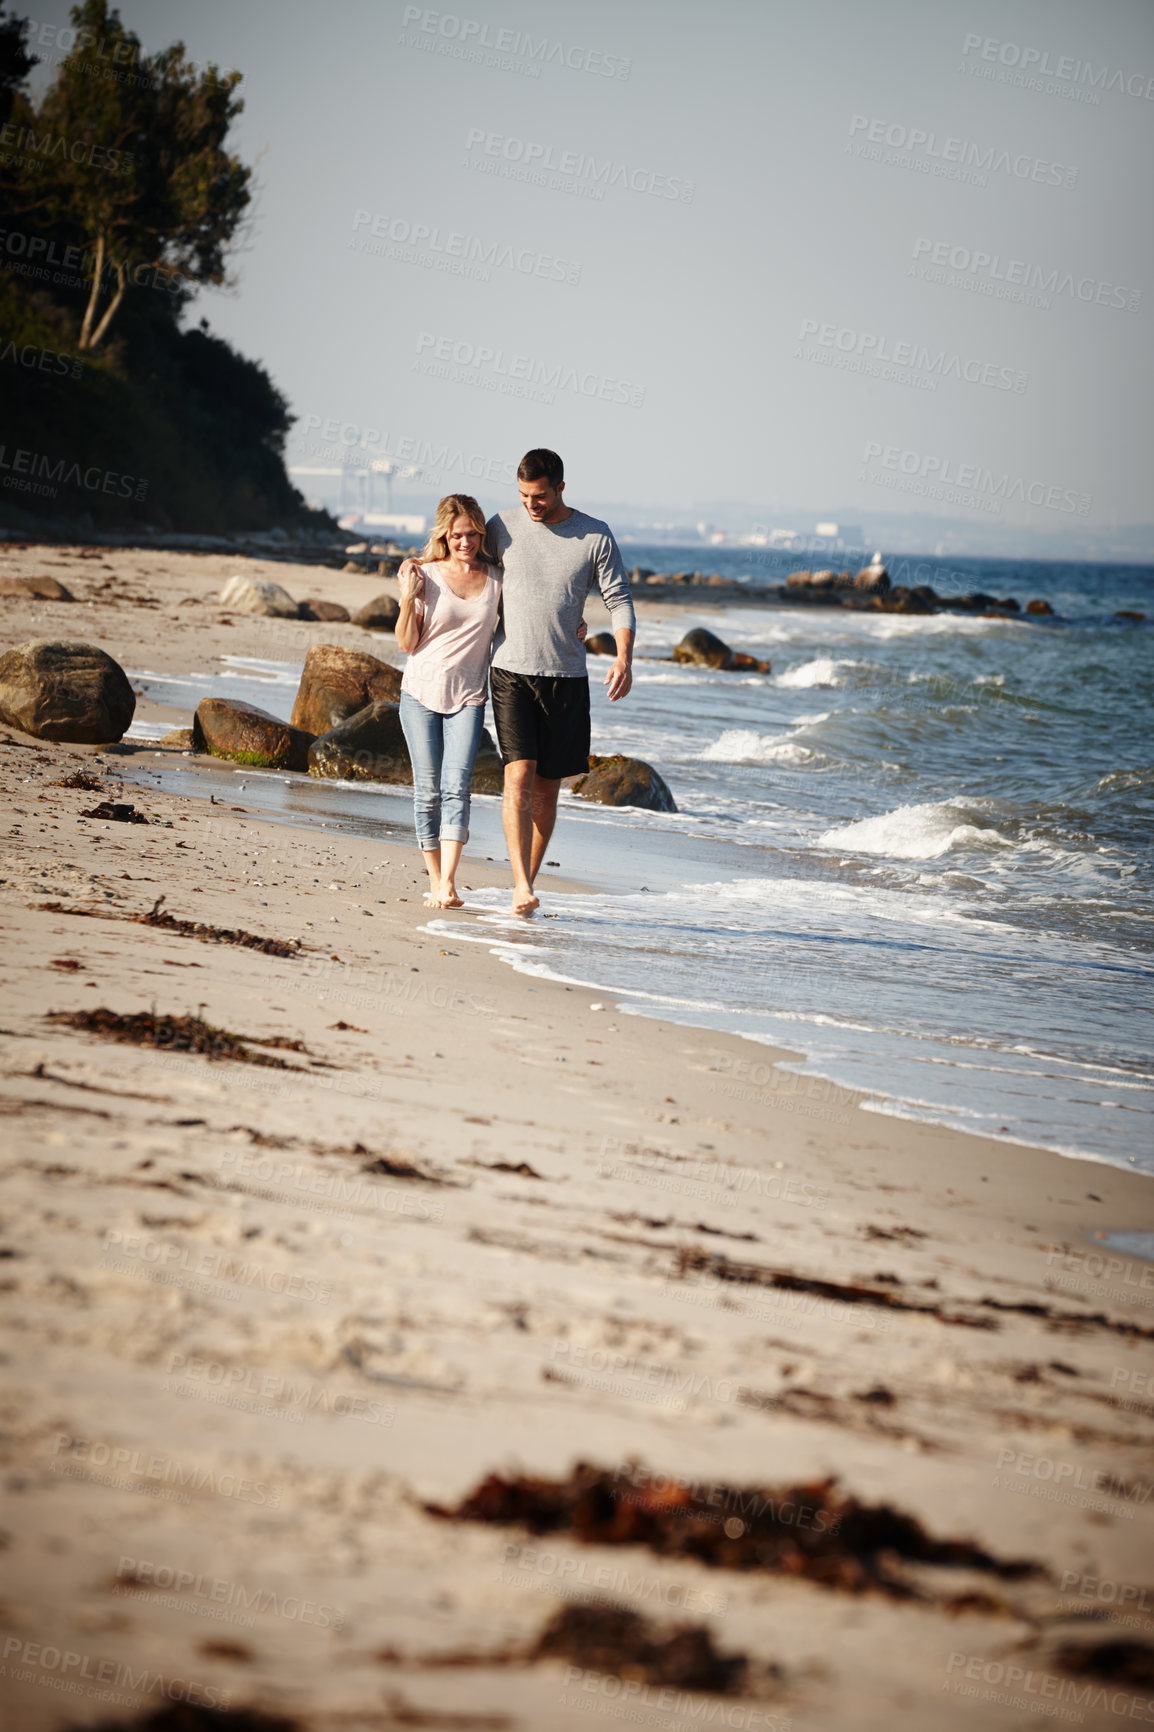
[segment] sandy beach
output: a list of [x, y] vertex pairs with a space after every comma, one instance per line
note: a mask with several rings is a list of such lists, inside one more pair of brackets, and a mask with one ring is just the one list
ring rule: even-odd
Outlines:
[[[859, 1095], [773, 1063], [790, 1056], [731, 1036], [618, 1013], [604, 994], [514, 972], [489, 953], [470, 909], [429, 922], [416, 848], [274, 824], [231, 801], [141, 789], [142, 772], [195, 759], [138, 740], [105, 749], [50, 744], [4, 730], [3, 1014], [6, 1549], [0, 1691], [12, 1732], [110, 1725], [228, 1725], [298, 1732], [385, 1727], [567, 1729], [591, 1723], [791, 1728], [791, 1732], [1019, 1728], [1042, 1715], [1092, 1728], [1154, 1721], [1154, 1265], [1111, 1251], [1097, 1234], [1154, 1230], [1154, 1186], [1142, 1175], [863, 1110]], [[354, 609], [390, 586], [381, 577], [230, 556], [56, 546], [7, 549], [3, 575], [57, 577], [76, 601], [0, 600], [3, 649], [36, 637], [91, 641], [129, 669], [182, 674], [228, 655], [293, 660], [325, 641], [400, 660], [391, 638], [353, 627], [228, 615], [215, 596], [237, 571]], [[579, 1463], [608, 1475], [597, 1520], [515, 1516], [544, 1494], [506, 1485], [466, 1504], [490, 1475], [567, 1483]], [[143, 1046], [102, 1034], [97, 1010], [142, 1019]], [[463, 886], [504, 884], [505, 866], [465, 852]], [[102, 799], [134, 803], [147, 824], [83, 817]], [[607, 1611], [619, 1652], [581, 1625], [580, 1604]], [[143, 702], [137, 720], [189, 724]]]

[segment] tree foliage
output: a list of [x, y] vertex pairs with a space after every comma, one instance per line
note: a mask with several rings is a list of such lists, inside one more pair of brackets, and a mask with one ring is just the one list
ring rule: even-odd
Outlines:
[[119, 489], [61, 492], [47, 509], [30, 488], [0, 494], [6, 523], [33, 528], [45, 508], [53, 522], [75, 530], [126, 524], [192, 532], [231, 532], [291, 523], [333, 527], [326, 514], [311, 514], [285, 472], [283, 450], [293, 416], [265, 368], [239, 354], [206, 327], [182, 329], [183, 316], [198, 287], [225, 282], [229, 249], [250, 201], [250, 172], [228, 148], [227, 134], [240, 109], [240, 74], [193, 66], [180, 43], [149, 57], [106, 0], [86, 0], [72, 8], [73, 44], [38, 101], [23, 86], [33, 64], [24, 21], [6, 19], [0, 0], [0, 230], [7, 230], [6, 269], [0, 273], [0, 441], [43, 470], [95, 467], [137, 480], [128, 500]]
[[129, 290], [162, 274], [191, 286], [224, 281], [228, 246], [250, 201], [250, 171], [226, 147], [227, 133], [244, 106], [235, 93], [242, 75], [191, 65], [180, 42], [149, 57], [106, 0], [84, 0], [70, 10], [76, 40], [37, 108], [29, 104], [28, 129], [40, 144], [30, 153], [37, 171], [20, 186], [26, 208], [79, 234], [91, 283], [78, 340], [80, 350], [94, 349], [104, 340]]

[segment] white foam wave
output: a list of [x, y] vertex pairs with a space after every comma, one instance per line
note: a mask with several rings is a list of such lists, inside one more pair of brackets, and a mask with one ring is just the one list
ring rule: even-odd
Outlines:
[[901, 859], [934, 859], [957, 847], [1012, 847], [1011, 843], [990, 828], [959, 820], [959, 802], [948, 801], [900, 807], [894, 811], [830, 829], [819, 838], [817, 845], [860, 852], [882, 854]]
[[755, 730], [729, 729], [698, 755], [699, 761], [722, 762], [740, 764], [802, 764], [812, 762], [818, 754], [783, 735], [764, 735]]
[[839, 686], [845, 682], [838, 670], [865, 665], [851, 658], [838, 660], [827, 656], [820, 656], [776, 676], [774, 683], [782, 687], [805, 688], [824, 686]]

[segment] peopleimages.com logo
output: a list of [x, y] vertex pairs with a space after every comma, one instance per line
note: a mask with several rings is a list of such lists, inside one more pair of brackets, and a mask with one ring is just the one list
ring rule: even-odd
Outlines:
[[1094, 91], [1112, 91], [1145, 100], [1154, 99], [1154, 76], [1142, 73], [1124, 73], [1105, 64], [1096, 70], [1090, 62], [1067, 56], [1052, 56], [1050, 49], [1040, 49], [970, 33], [965, 36], [962, 50], [964, 62], [976, 53], [979, 60], [970, 62], [970, 69], [983, 62], [1014, 70], [1030, 79], [1052, 78], [1060, 85], [1089, 86]]
[[573, 71], [621, 80], [629, 79], [631, 59], [615, 55], [508, 27], [492, 28], [488, 22], [439, 12], [416, 5], [405, 6], [402, 27], [413, 27], [413, 39], [408, 41], [402, 31], [401, 43], [492, 65], [505, 70], [523, 70], [537, 77], [543, 65], [554, 65]]
[[[850, 121], [847, 152], [872, 160], [954, 178], [971, 179], [974, 185], [986, 186], [989, 173], [1005, 173], [1016, 179], [1072, 189], [1077, 185], [1080, 169], [995, 145], [982, 146], [963, 138], [939, 135], [933, 131], [855, 114]], [[881, 146], [899, 155], [882, 155]]]
[[1003, 257], [998, 253], [919, 236], [914, 242], [910, 274], [923, 280], [1045, 308], [1050, 306], [1049, 296], [1066, 295], [1085, 304], [1122, 309], [1135, 314], [1139, 310], [1143, 291], [1076, 274], [1060, 267], [1042, 266], [1023, 260]]
[[563, 191], [566, 182], [582, 188], [585, 196], [602, 199], [606, 186], [666, 200], [693, 203], [695, 182], [670, 176], [635, 163], [631, 165], [611, 158], [600, 159], [589, 153], [570, 149], [558, 150], [550, 144], [472, 127], [467, 134], [465, 166], [492, 173], [517, 170], [515, 178], [525, 178], [537, 184], [552, 185], [551, 175]]
[[862, 460], [868, 464], [879, 462], [884, 473], [866, 471], [859, 479], [878, 485], [884, 485], [957, 504], [969, 504], [996, 514], [1004, 501], [1023, 503], [1085, 517], [1091, 511], [1092, 495], [1003, 472], [999, 475], [977, 463], [954, 464], [953, 459], [866, 441]]

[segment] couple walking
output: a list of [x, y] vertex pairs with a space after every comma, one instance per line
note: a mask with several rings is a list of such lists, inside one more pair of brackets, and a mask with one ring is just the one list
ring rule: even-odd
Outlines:
[[471, 776], [481, 734], [489, 682], [504, 777], [502, 819], [513, 877], [513, 912], [529, 915], [539, 905], [533, 887], [552, 832], [562, 778], [587, 771], [590, 742], [589, 682], [585, 665], [583, 608], [595, 581], [610, 614], [618, 651], [603, 680], [614, 703], [629, 694], [635, 619], [628, 578], [608, 525], [564, 504], [564, 469], [556, 452], [534, 448], [523, 457], [517, 472], [520, 506], [495, 515], [486, 523], [475, 498], [450, 494], [440, 502], [429, 541], [419, 560], [407, 559], [400, 568], [401, 609], [394, 635], [406, 656], [399, 712], [413, 768], [416, 831], [431, 882], [426, 902], [440, 908], [463, 906], [454, 877], [468, 832]]

